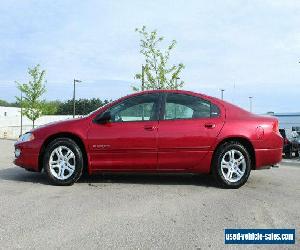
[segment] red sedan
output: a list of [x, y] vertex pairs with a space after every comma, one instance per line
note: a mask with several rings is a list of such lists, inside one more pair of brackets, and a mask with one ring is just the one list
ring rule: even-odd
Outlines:
[[33, 130], [21, 136], [19, 140], [15, 145], [15, 164], [31, 171], [40, 171], [44, 169], [52, 183], [59, 185], [70, 185], [77, 181], [84, 171], [91, 175], [98, 172], [128, 171], [157, 172], [211, 173], [222, 187], [237, 188], [243, 185], [247, 180], [251, 170], [261, 169], [266, 166], [274, 165], [281, 161], [282, 155], [283, 140], [279, 132], [277, 118], [255, 115], [227, 102], [206, 95], [185, 91], [177, 91], [157, 90], [137, 93], [124, 97], [97, 110], [86, 117], [49, 124]]

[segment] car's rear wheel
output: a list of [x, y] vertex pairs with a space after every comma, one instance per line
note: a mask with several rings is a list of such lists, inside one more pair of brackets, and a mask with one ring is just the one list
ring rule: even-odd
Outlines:
[[68, 138], [58, 138], [51, 142], [47, 147], [45, 151], [44, 160], [44, 168], [51, 183], [58, 185], [71, 185], [79, 179], [82, 174], [83, 168], [83, 159], [81, 150], [79, 146], [72, 140]]
[[245, 184], [250, 174], [251, 168], [251, 159], [248, 151], [243, 145], [238, 142], [228, 142], [221, 145], [217, 150], [214, 156], [212, 168], [212, 173], [218, 184], [226, 188], [238, 188]]

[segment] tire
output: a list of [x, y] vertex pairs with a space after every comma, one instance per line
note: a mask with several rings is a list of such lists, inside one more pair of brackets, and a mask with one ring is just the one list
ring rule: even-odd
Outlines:
[[251, 158], [247, 149], [243, 145], [238, 142], [233, 141], [225, 143], [218, 147], [214, 155], [212, 163], [212, 173], [218, 185], [225, 188], [238, 188], [246, 183], [250, 174], [251, 168]]
[[43, 166], [49, 180], [53, 184], [63, 186], [72, 185], [81, 177], [83, 170], [83, 159], [82, 152], [80, 148], [72, 139], [66, 138], [59, 138], [52, 141], [47, 147], [45, 151], [43, 162]]
[[286, 158], [291, 159], [293, 155], [292, 153], [292, 149], [290, 147], [286, 152], [285, 154]]

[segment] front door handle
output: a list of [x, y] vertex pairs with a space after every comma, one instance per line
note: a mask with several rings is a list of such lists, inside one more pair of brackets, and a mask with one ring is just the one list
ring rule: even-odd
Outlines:
[[146, 125], [145, 124], [144, 129], [148, 131], [152, 131], [156, 129], [157, 128], [153, 125]]
[[204, 128], [211, 129], [212, 129], [216, 127], [216, 125], [214, 124], [208, 123], [204, 125], [206, 127]]

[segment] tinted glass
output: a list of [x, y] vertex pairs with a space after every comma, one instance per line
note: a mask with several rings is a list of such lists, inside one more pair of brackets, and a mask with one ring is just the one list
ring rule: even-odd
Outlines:
[[220, 114], [220, 109], [215, 105], [211, 103], [210, 106], [211, 104], [211, 117], [218, 117]]
[[286, 134], [284, 129], [279, 129], [279, 131], [282, 137], [285, 138], [286, 138]]
[[112, 107], [110, 110], [112, 118], [111, 121], [114, 122], [138, 121], [142, 121], [157, 120], [157, 111], [158, 95], [156, 94], [148, 94], [146, 95], [139, 96], [131, 98], [130, 98]]
[[165, 115], [164, 120], [182, 119], [203, 118], [215, 117], [219, 116], [220, 112], [218, 107], [210, 103], [210, 102], [197, 97], [181, 94], [168, 94], [166, 98], [165, 109]]

